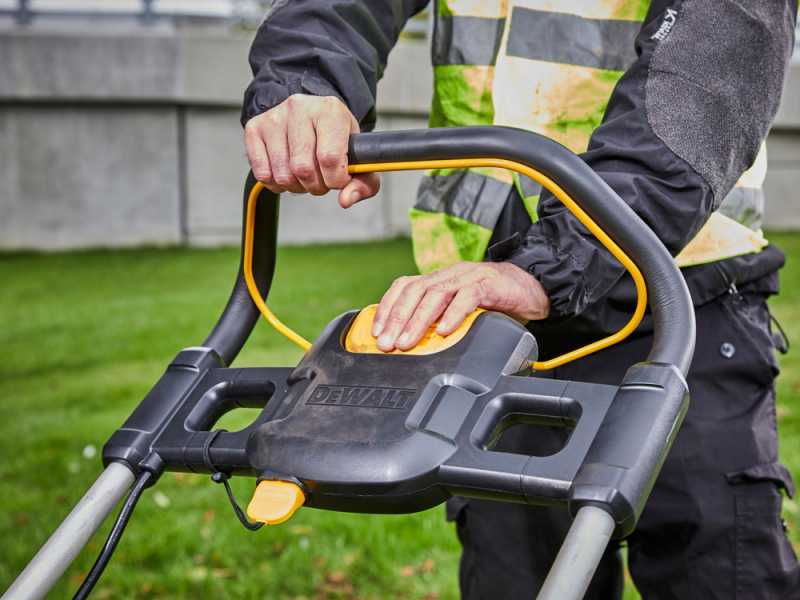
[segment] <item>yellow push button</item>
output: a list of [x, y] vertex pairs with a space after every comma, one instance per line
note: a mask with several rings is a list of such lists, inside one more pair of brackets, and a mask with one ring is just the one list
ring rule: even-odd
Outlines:
[[271, 525], [279, 524], [288, 520], [305, 501], [305, 496], [301, 488], [294, 483], [275, 480], [267, 480], [259, 482], [247, 509], [247, 515], [251, 520]]
[[[478, 308], [469, 315], [456, 330], [446, 336], [439, 335], [436, 331], [437, 321], [433, 324], [423, 336], [416, 346], [406, 351], [395, 349], [387, 354], [427, 355], [436, 353], [451, 347], [463, 339], [476, 319], [485, 310]], [[372, 336], [371, 329], [378, 305], [370, 305], [361, 310], [353, 321], [345, 339], [345, 347], [347, 351], [355, 353], [385, 354], [377, 346], [377, 340]]]

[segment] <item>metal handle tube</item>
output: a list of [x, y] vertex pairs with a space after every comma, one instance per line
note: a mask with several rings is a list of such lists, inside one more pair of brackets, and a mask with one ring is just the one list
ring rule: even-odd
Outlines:
[[579, 600], [583, 598], [608, 544], [615, 527], [615, 522], [611, 515], [604, 510], [593, 506], [585, 506], [579, 510], [538, 595], [536, 600]]
[[48, 593], [133, 483], [134, 475], [129, 468], [119, 463], [111, 463], [103, 472], [17, 578], [3, 595], [0, 600], [32, 600], [42, 598]]

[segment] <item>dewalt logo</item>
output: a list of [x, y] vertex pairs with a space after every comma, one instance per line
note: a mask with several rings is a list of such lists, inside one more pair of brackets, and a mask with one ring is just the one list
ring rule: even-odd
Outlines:
[[388, 409], [406, 409], [417, 390], [400, 388], [361, 386], [345, 386], [321, 384], [314, 389], [306, 404], [377, 408]]

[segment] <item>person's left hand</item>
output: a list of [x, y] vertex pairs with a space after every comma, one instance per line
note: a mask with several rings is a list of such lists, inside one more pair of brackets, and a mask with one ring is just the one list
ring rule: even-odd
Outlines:
[[395, 349], [408, 350], [414, 347], [433, 323], [441, 317], [436, 332], [441, 335], [450, 335], [472, 311], [479, 307], [504, 313], [523, 321], [545, 319], [549, 313], [550, 303], [545, 290], [534, 277], [522, 269], [510, 263], [463, 262], [423, 276], [399, 277], [384, 295], [374, 317], [372, 335], [377, 338], [377, 347], [386, 353]]

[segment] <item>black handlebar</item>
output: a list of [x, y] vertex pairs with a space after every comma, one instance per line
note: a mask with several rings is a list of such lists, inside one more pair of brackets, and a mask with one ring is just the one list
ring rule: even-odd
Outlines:
[[[235, 284], [224, 310], [211, 332], [202, 345], [212, 349], [219, 355], [225, 365], [230, 365], [239, 353], [259, 318], [259, 312], [251, 298], [244, 278], [241, 258]], [[269, 294], [274, 273], [276, 260], [279, 201], [279, 196], [265, 189], [261, 193], [269, 196], [266, 200], [259, 203], [256, 218], [253, 246], [253, 276], [263, 297]], [[243, 230], [246, 217], [246, 205], [250, 192], [256, 181], [251, 172], [247, 178], [244, 191]], [[242, 257], [243, 255], [244, 235], [242, 235]]]
[[[514, 128], [491, 126], [471, 127], [356, 134], [350, 139], [349, 157], [352, 164], [382, 163], [400, 161], [471, 158], [501, 158], [522, 163], [536, 169], [556, 182], [609, 234], [640, 268], [646, 281], [654, 324], [654, 341], [648, 361], [675, 365], [685, 376], [694, 351], [695, 327], [693, 306], [683, 278], [672, 257], [653, 232], [613, 190], [579, 157], [560, 144], [537, 134]], [[258, 318], [258, 312], [248, 295], [240, 267], [234, 290], [222, 315], [204, 345], [215, 350], [227, 365], [234, 360]], [[274, 270], [278, 212], [278, 197], [271, 193], [271, 201], [260, 202], [254, 238], [254, 276], [263, 295], [268, 294]], [[254, 181], [250, 175], [245, 192], [245, 199]]]

